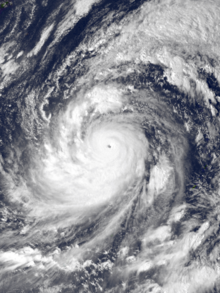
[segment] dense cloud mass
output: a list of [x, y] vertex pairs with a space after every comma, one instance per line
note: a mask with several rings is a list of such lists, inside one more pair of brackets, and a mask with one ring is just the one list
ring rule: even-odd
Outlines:
[[219, 184], [220, 126], [219, 114], [220, 106], [220, 55], [219, 51], [220, 11], [220, 1], [166, 0], [159, 1], [129, 0], [112, 1], [60, 0], [20, 0], [1, 3], [0, 14], [0, 244], [0, 292], [47, 293], [87, 293], [94, 292], [117, 293], [191, 293], [220, 292], [219, 268], [220, 264], [219, 230], [220, 188]]

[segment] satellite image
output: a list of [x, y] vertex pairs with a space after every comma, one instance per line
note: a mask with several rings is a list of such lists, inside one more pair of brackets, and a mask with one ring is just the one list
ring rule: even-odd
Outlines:
[[0, 2], [0, 293], [220, 293], [220, 50], [220, 0], [15, 0]]

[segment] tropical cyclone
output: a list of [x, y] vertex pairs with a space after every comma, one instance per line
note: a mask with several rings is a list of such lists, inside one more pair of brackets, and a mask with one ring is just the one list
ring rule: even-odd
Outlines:
[[[172, 196], [178, 181], [183, 187], [184, 168], [180, 167], [187, 146], [183, 144], [184, 139], [183, 130], [180, 125], [173, 126], [173, 122], [168, 113], [168, 109], [164, 109], [165, 105], [158, 101], [155, 105], [155, 96], [152, 100], [152, 94], [139, 92], [133, 93], [126, 91], [121, 85], [117, 87], [110, 83], [106, 85], [100, 85], [92, 87], [85, 92], [80, 92], [63, 107], [52, 119], [50, 134], [46, 135], [41, 151], [45, 155], [38, 168], [33, 163], [34, 168], [31, 173], [31, 181], [35, 183], [35, 191], [33, 201], [43, 198], [44, 203], [47, 207], [48, 202], [55, 206], [67, 206], [74, 210], [79, 209], [84, 213], [85, 209], [118, 202], [125, 207], [131, 200], [136, 198], [142, 189], [142, 196], [146, 205], [153, 203], [159, 195], [163, 199], [165, 193], [166, 199], [161, 200], [162, 205]], [[154, 146], [153, 137], [149, 130], [150, 125], [154, 128], [159, 140]], [[182, 190], [178, 188], [180, 195]]]
[[[102, 1], [93, 5], [87, 15], [78, 16], [74, 1], [49, 1], [47, 7], [42, 8], [40, 3], [25, 5], [17, 2], [16, 7], [2, 13], [4, 25], [0, 35], [1, 50], [0, 95], [2, 99], [0, 122], [1, 169], [0, 212], [1, 243], [0, 248], [0, 292], [10, 292], [16, 290], [27, 293], [34, 292], [128, 292], [212, 292], [220, 291], [214, 282], [219, 280], [219, 156], [219, 110], [220, 82], [219, 40], [219, 1]], [[30, 25], [28, 37], [21, 31]]]
[[[115, 101], [110, 94], [108, 99], [109, 88], [93, 89], [98, 94], [92, 99], [91, 94], [82, 102], [69, 103], [66, 109], [60, 112], [56, 124], [54, 135], [54, 140], [56, 140], [56, 146], [50, 140], [45, 144], [45, 148], [48, 155], [44, 162], [44, 167], [41, 174], [44, 176], [35, 175], [44, 187], [48, 187], [51, 201], [67, 203], [76, 206], [94, 205], [103, 203], [115, 196], [121, 196], [128, 186], [137, 180], [143, 179], [145, 171], [145, 162], [147, 158], [148, 150], [148, 142], [141, 127], [137, 122], [135, 113], [125, 114], [120, 108], [122, 105], [122, 98], [119, 92], [114, 96]], [[96, 100], [100, 92], [106, 96], [106, 104], [101, 101], [97, 103]], [[114, 109], [114, 113], [108, 114], [107, 111]], [[112, 88], [112, 93], [116, 92], [116, 89]], [[59, 131], [60, 136], [57, 136], [57, 128]], [[101, 108], [102, 103], [105, 108]]]

